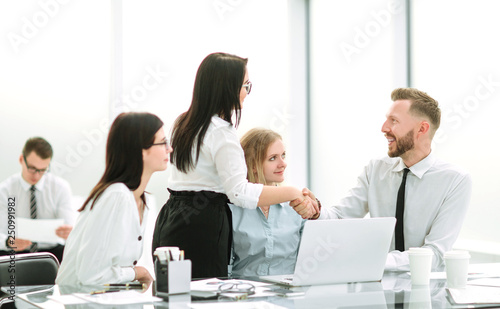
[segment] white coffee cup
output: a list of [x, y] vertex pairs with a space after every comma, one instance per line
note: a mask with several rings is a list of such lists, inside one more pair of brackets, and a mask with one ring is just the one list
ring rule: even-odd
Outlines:
[[465, 288], [466, 286], [468, 275], [468, 268], [470, 257], [469, 251], [459, 250], [452, 250], [454, 251], [449, 251], [444, 254], [444, 258], [446, 267], [447, 283], [448, 288]]
[[412, 285], [429, 285], [430, 279], [430, 275], [432, 264], [432, 260], [434, 255], [432, 250], [428, 248], [409, 248], [408, 252], [409, 256], [411, 277]]

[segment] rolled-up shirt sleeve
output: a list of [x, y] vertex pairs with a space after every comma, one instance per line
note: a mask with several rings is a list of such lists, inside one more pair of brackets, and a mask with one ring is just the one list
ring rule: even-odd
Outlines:
[[260, 184], [249, 183], [247, 179], [247, 169], [243, 150], [233, 127], [222, 127], [214, 130], [206, 139], [213, 139], [206, 144], [211, 145], [210, 152], [213, 158], [219, 176], [226, 194], [231, 202], [235, 205], [244, 208], [255, 209], [264, 186]]

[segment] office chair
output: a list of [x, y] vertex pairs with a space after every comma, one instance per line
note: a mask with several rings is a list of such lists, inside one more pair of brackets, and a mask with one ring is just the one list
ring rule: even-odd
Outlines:
[[11, 258], [15, 256], [0, 256], [0, 286], [11, 286], [11, 275], [15, 276], [15, 286], [38, 285], [49, 285], [54, 284], [59, 266], [59, 263], [57, 259], [53, 254], [46, 252], [41, 252], [37, 253], [32, 253], [16, 254], [14, 259]]

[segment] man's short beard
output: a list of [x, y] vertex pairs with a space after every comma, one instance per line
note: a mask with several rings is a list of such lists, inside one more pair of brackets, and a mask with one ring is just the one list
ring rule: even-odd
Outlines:
[[412, 130], [405, 135], [405, 136], [400, 139], [396, 139], [396, 150], [391, 152], [389, 149], [388, 153], [389, 157], [399, 157], [408, 151], [413, 149], [415, 145], [413, 135], [414, 135], [414, 131], [412, 128]]

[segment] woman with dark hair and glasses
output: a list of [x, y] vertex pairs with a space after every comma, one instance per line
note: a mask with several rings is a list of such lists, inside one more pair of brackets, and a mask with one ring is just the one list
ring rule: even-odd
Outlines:
[[64, 252], [64, 257], [55, 283], [63, 285], [85, 285], [111, 283], [123, 283], [136, 280], [140, 282], [149, 283], [153, 280], [146, 268], [136, 265], [142, 253], [144, 234], [148, 209], [145, 189], [153, 172], [166, 170], [169, 154], [172, 150], [165, 136], [162, 122], [157, 116], [147, 113], [121, 113], [114, 121], [109, 132], [106, 149], [106, 165], [104, 174], [79, 210], [80, 214], [73, 230], [68, 238]]
[[[239, 122], [243, 101], [251, 91], [251, 83], [248, 78], [247, 59], [224, 53], [214, 53], [207, 56], [199, 66], [195, 81], [191, 105], [187, 112], [180, 115], [174, 124], [172, 132], [172, 144], [174, 149], [171, 155], [172, 169], [168, 184], [170, 197], [159, 213], [154, 231], [152, 251], [161, 246], [178, 246], [185, 251], [185, 257], [192, 260], [192, 278], [227, 276], [232, 233], [231, 215], [228, 202], [242, 208], [255, 208], [261, 205], [269, 205], [298, 199], [303, 202], [294, 209], [305, 218], [309, 218], [316, 213], [311, 201], [305, 198], [300, 189], [285, 186], [279, 187], [248, 183], [247, 170], [243, 152], [235, 129]], [[236, 114], [234, 126], [231, 117]]]

